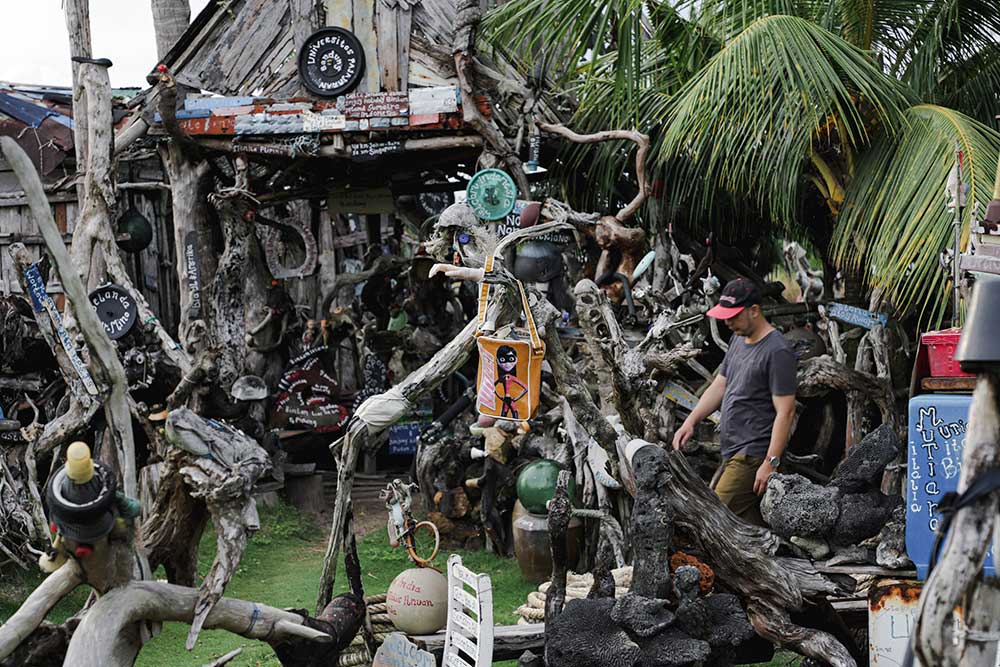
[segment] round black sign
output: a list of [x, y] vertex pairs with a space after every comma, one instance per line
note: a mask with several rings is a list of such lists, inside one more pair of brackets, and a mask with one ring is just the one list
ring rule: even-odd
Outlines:
[[102, 323], [109, 338], [116, 340], [126, 335], [133, 327], [137, 318], [137, 307], [135, 302], [129, 294], [122, 288], [116, 285], [108, 284], [97, 289], [90, 293], [89, 298], [97, 313], [98, 317]]
[[308, 37], [300, 50], [298, 58], [298, 70], [303, 83], [310, 92], [322, 97], [335, 97], [350, 91], [357, 85], [365, 69], [365, 55], [361, 43], [352, 32], [337, 27], [328, 27], [320, 30]]

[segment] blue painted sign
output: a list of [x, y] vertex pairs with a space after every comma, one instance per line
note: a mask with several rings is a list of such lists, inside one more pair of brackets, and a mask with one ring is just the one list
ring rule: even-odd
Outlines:
[[389, 455], [411, 455], [416, 453], [417, 441], [422, 428], [426, 426], [426, 422], [406, 422], [392, 425], [389, 430], [388, 451]]
[[883, 327], [887, 324], [888, 318], [886, 314], [882, 313], [876, 314], [864, 309], [839, 303], [832, 303], [827, 306], [827, 312], [829, 316], [840, 321], [862, 327], [870, 330], [876, 323], [880, 323]]
[[[906, 503], [906, 524], [905, 529], [907, 553], [916, 566], [918, 578], [925, 579], [937, 528], [942, 518], [937, 508], [946, 492], [957, 490], [961, 469], [971, 395], [926, 394], [912, 398], [909, 403], [908, 432], [908, 473]], [[994, 571], [992, 549], [986, 559], [985, 572], [991, 575]]]

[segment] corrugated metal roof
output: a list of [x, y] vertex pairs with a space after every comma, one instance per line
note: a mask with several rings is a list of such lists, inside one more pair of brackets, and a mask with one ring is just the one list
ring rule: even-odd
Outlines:
[[72, 118], [66, 116], [51, 109], [43, 103], [38, 103], [4, 91], [0, 90], [0, 112], [5, 114], [33, 128], [39, 128], [44, 120], [51, 118], [60, 124], [72, 129], [73, 123]]

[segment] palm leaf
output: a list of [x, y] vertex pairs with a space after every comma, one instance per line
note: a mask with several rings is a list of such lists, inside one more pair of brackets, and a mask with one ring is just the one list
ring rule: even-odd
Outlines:
[[583, 86], [592, 82], [598, 69], [606, 72], [607, 68], [594, 67], [607, 55], [613, 58], [614, 66], [611, 70], [616, 103], [632, 112], [633, 119], [642, 84], [641, 73], [644, 48], [652, 43], [650, 26], [644, 12], [644, 0], [513, 0], [490, 11], [483, 22], [484, 37], [490, 43], [506, 51], [531, 68], [541, 63], [545, 72], [559, 83], [573, 82], [582, 76]]
[[938, 325], [942, 320], [949, 302], [950, 279], [939, 267], [939, 252], [953, 244], [953, 214], [946, 209], [944, 192], [948, 176], [954, 164], [956, 145], [964, 152], [965, 181], [970, 187], [963, 222], [966, 239], [973, 201], [985, 205], [991, 198], [998, 155], [1000, 151], [1000, 133], [958, 112], [934, 105], [918, 105], [906, 111], [908, 124], [897, 137], [880, 139], [859, 163], [856, 177], [847, 190], [844, 208], [835, 233], [834, 256], [843, 267], [857, 271], [866, 268], [865, 275], [871, 286], [880, 290], [900, 313], [915, 309], [924, 324]]
[[[664, 168], [675, 198], [702, 210], [710, 209], [712, 193], [720, 190], [749, 195], [776, 220], [793, 227], [800, 202], [800, 184], [816, 131], [834, 116], [842, 123], [839, 141], [857, 149], [869, 144], [872, 124], [893, 130], [902, 123], [904, 109], [909, 106], [907, 94], [900, 84], [884, 75], [863, 52], [838, 37], [799, 17], [773, 16], [758, 20], [730, 42], [674, 96], [666, 110], [664, 130], [653, 151], [655, 161]], [[685, 161], [675, 160], [680, 154], [690, 158]]]

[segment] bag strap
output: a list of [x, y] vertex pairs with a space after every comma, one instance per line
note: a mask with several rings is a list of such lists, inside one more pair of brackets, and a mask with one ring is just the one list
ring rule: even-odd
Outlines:
[[[480, 335], [482, 328], [485, 323], [489, 295], [491, 285], [484, 279], [480, 287], [480, 295], [478, 305], [477, 323], [476, 336]], [[493, 254], [486, 257], [484, 272], [488, 274], [493, 270], [494, 258]]]
[[[544, 345], [541, 340], [533, 318], [525, 289], [521, 281], [514, 279], [519, 291], [526, 320], [533, 354], [538, 356], [544, 353]], [[491, 285], [484, 280], [481, 286], [478, 307], [476, 336], [481, 335], [483, 326], [485, 322]], [[490, 255], [486, 258], [484, 270], [487, 274], [493, 270], [494, 256]]]
[[539, 356], [544, 353], [544, 347], [537, 330], [531, 311], [526, 292], [522, 283], [520, 280], [515, 280], [519, 290], [521, 297], [532, 348], [532, 352], [534, 356]]

